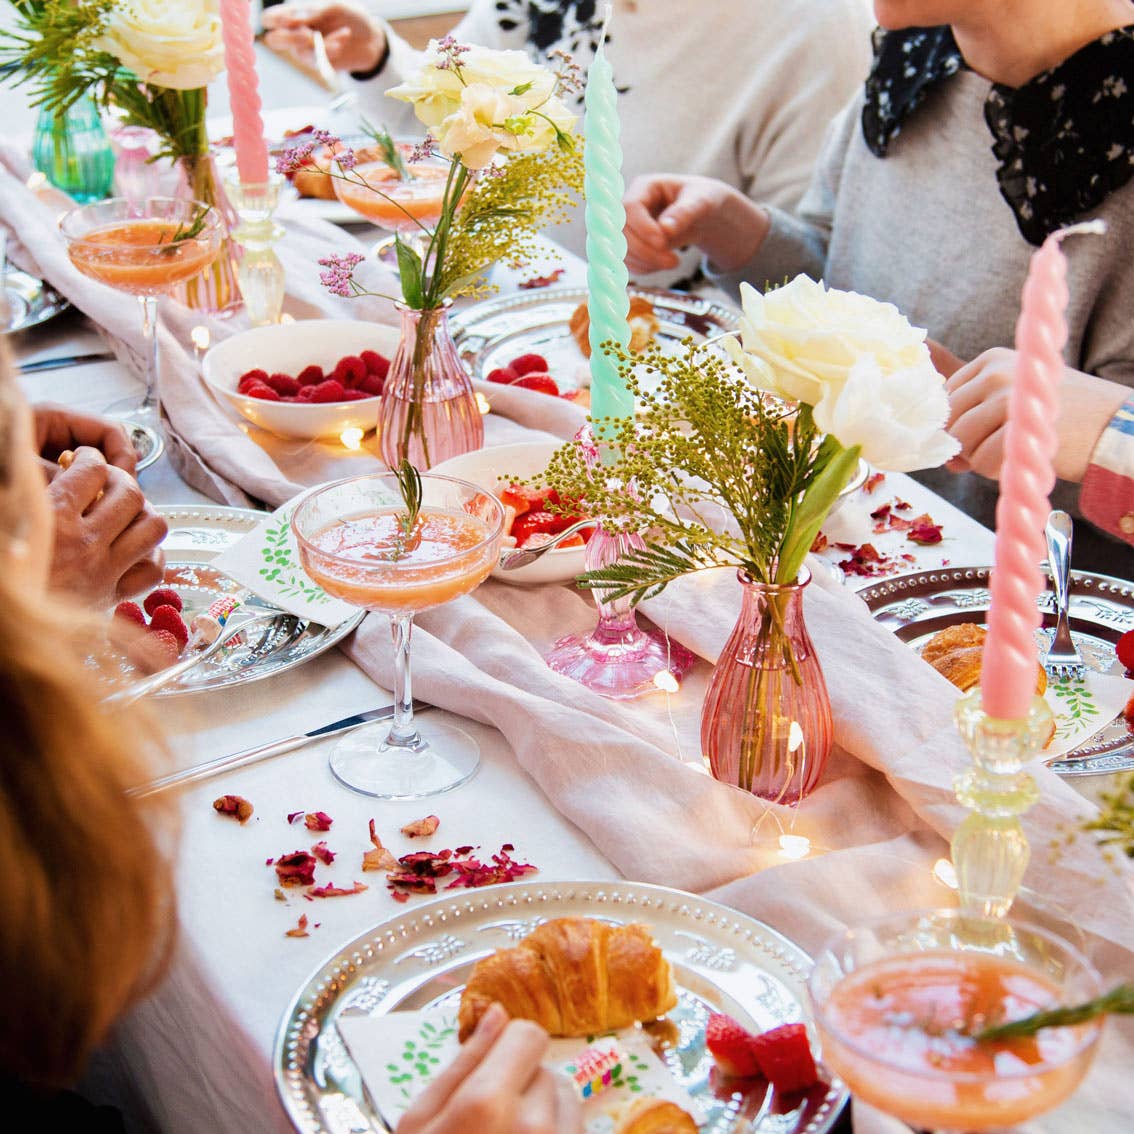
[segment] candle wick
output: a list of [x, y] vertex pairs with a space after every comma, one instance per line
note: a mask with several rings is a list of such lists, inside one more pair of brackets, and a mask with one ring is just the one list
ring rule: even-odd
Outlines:
[[608, 27], [613, 15], [613, 5], [610, 3], [606, 3], [603, 21], [601, 28], [601, 34], [600, 45], [606, 42], [608, 35]]
[[1064, 237], [1072, 235], [1104, 235], [1107, 231], [1107, 226], [1105, 221], [1101, 219], [1094, 219], [1065, 227], [1056, 231], [1052, 235], [1057, 242], [1061, 242]]

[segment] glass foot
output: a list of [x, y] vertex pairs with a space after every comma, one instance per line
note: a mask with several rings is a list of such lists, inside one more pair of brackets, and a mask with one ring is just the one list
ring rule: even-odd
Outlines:
[[603, 696], [614, 700], [630, 699], [661, 691], [675, 692], [681, 679], [696, 659], [693, 653], [655, 628], [645, 629], [635, 626], [617, 629], [606, 626], [601, 621], [591, 634], [564, 637], [556, 641], [545, 659], [552, 670], [571, 678]]
[[445, 792], [467, 781], [476, 771], [480, 761], [479, 746], [470, 734], [455, 726], [432, 721], [424, 726], [418, 725], [419, 744], [411, 748], [386, 744], [390, 727], [387, 723], [356, 729], [336, 743], [329, 761], [332, 773], [344, 786], [363, 794], [384, 799], [417, 799]]
[[137, 397], [118, 400], [106, 406], [102, 412], [105, 417], [139, 425], [155, 431], [160, 435], [160, 406], [156, 400], [147, 403]]

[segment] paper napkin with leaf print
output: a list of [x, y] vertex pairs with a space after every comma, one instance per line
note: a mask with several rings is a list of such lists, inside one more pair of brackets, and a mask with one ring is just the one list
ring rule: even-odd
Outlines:
[[[336, 1023], [370, 1095], [385, 1121], [394, 1129], [401, 1116], [430, 1080], [451, 1062], [458, 1051], [455, 1009], [432, 1008], [419, 1011], [401, 1011], [379, 1016], [341, 1016]], [[587, 1134], [612, 1134], [621, 1114], [637, 1098], [656, 1097], [672, 1101], [699, 1120], [697, 1104], [666, 1068], [641, 1029], [628, 1029], [599, 1038], [552, 1039], [543, 1065], [570, 1078], [580, 1056], [589, 1049], [615, 1050], [619, 1059], [598, 1077], [610, 1080], [583, 1100], [583, 1113]]]
[[1042, 752], [1043, 759], [1049, 759], [1064, 755], [1087, 742], [1091, 736], [1116, 718], [1134, 693], [1134, 681], [1118, 676], [1100, 674], [1088, 668], [1086, 677], [1081, 681], [1048, 681], [1045, 698], [1055, 718], [1055, 733], [1050, 743]]
[[212, 562], [212, 566], [246, 587], [264, 600], [299, 618], [334, 628], [357, 614], [358, 608], [330, 596], [307, 576], [301, 563], [297, 544], [290, 522], [294, 510], [308, 493], [301, 493], [265, 517], [256, 528], [223, 552]]

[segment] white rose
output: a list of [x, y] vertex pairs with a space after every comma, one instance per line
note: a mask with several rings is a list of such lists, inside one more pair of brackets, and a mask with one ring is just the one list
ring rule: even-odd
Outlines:
[[109, 11], [104, 31], [95, 44], [98, 49], [111, 53], [143, 82], [160, 87], [188, 90], [206, 86], [224, 70], [222, 30], [218, 0], [122, 0]]
[[862, 458], [878, 469], [902, 472], [937, 467], [961, 451], [959, 442], [944, 430], [950, 413], [943, 378], [928, 359], [913, 367], [885, 370], [872, 355], [864, 354], [852, 364], [844, 383], [830, 383], [812, 412], [818, 430], [837, 439], [844, 448], [860, 445]]

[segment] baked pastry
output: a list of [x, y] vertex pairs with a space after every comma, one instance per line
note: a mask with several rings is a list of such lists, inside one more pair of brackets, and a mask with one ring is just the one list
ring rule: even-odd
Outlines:
[[693, 1117], [676, 1103], [658, 1098], [639, 1098], [626, 1110], [615, 1126], [613, 1134], [697, 1134], [698, 1126]]
[[[960, 623], [945, 628], [932, 636], [922, 649], [921, 656], [964, 693], [972, 689], [980, 682], [984, 643], [987, 633], [985, 627], [971, 623]], [[1037, 694], [1042, 695], [1046, 689], [1047, 680], [1044, 668], [1037, 660]]]
[[462, 1042], [473, 1032], [479, 1019], [493, 1002], [499, 1002], [510, 1016], [535, 1021], [553, 1036], [582, 1036], [630, 1026], [636, 1022], [656, 1019], [677, 1004], [672, 970], [646, 925], [617, 926], [586, 917], [567, 917], [548, 921], [529, 933], [515, 948], [502, 949], [476, 963], [462, 995], [458, 1015], [458, 1038]]
[[[656, 334], [660, 325], [652, 305], [649, 300], [642, 296], [631, 296], [629, 300], [628, 320], [631, 332], [630, 351], [637, 353], [646, 349]], [[569, 328], [574, 339], [585, 357], [589, 358], [591, 354], [589, 338], [589, 313], [586, 300], [573, 311], [569, 323]]]

